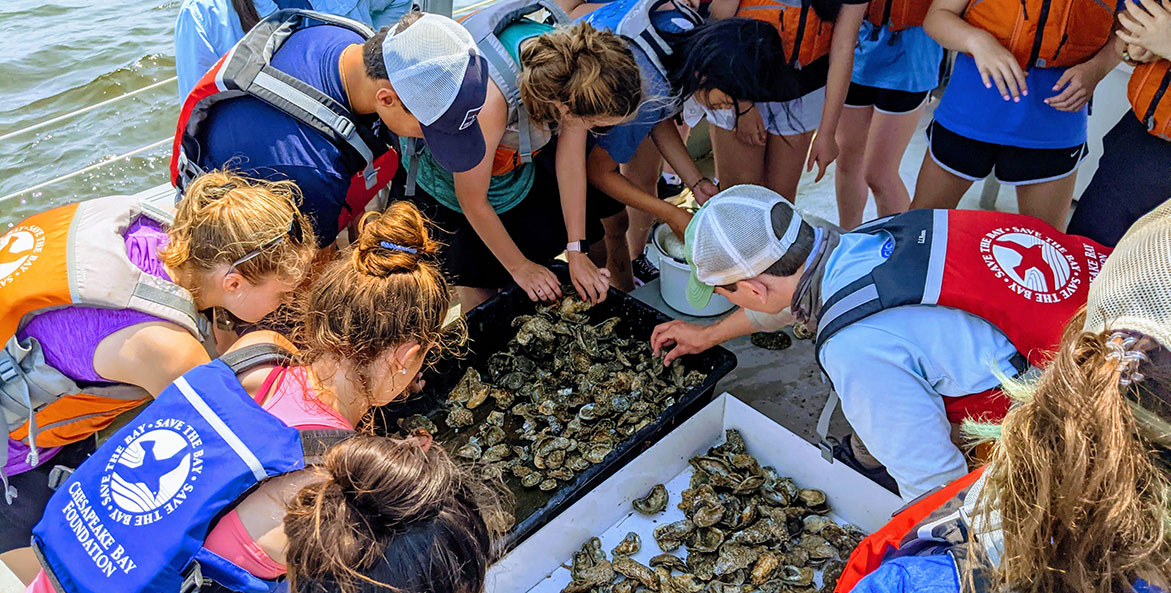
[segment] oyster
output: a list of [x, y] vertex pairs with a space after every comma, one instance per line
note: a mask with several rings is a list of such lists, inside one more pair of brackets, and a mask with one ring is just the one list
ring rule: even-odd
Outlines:
[[812, 583], [814, 576], [814, 570], [808, 567], [800, 567], [788, 565], [781, 568], [779, 579], [783, 582], [792, 587], [807, 587]]
[[448, 395], [447, 402], [450, 404], [465, 404], [473, 398], [473, 394], [478, 391], [483, 390], [486, 398], [488, 386], [481, 381], [480, 373], [470, 366], [465, 372], [461, 379]]
[[692, 519], [696, 526], [702, 528], [711, 527], [717, 524], [724, 517], [725, 509], [723, 505], [709, 503], [705, 503], [697, 509], [695, 511]]
[[652, 567], [663, 567], [669, 570], [677, 571], [682, 573], [686, 573], [690, 571], [689, 567], [685, 561], [677, 556], [672, 554], [664, 553], [651, 558], [648, 564]]
[[824, 513], [828, 511], [826, 496], [823, 491], [810, 489], [803, 489], [798, 491], [798, 498], [803, 505], [812, 512], [819, 513]]
[[637, 533], [629, 532], [622, 541], [610, 552], [615, 556], [631, 556], [638, 553], [641, 548], [641, 538]]
[[481, 462], [490, 463], [499, 461], [509, 456], [512, 452], [508, 446], [502, 443], [493, 445], [486, 449], [480, 457]]
[[774, 332], [756, 332], [751, 335], [750, 342], [755, 346], [769, 350], [782, 350], [792, 346], [792, 340], [789, 335], [782, 331]]
[[685, 519], [680, 521], [659, 526], [654, 529], [653, 535], [656, 542], [662, 551], [669, 552], [681, 546], [684, 540], [695, 531], [695, 525], [689, 520]]
[[438, 430], [435, 424], [425, 416], [416, 414], [404, 418], [400, 418], [397, 423], [401, 430], [405, 433], [412, 433], [421, 428], [431, 434], [436, 434]]
[[557, 488], [558, 482], [554, 479], [548, 478], [538, 483], [538, 488], [543, 491], [551, 491]]
[[726, 538], [725, 532], [717, 527], [707, 527], [709, 528], [697, 529], [687, 541], [689, 550], [693, 550], [701, 552], [715, 552], [720, 549]]
[[653, 591], [659, 591], [659, 580], [654, 570], [634, 560], [628, 556], [616, 556], [611, 563], [614, 571], [628, 578], [637, 580], [644, 586]]
[[649, 515], [658, 513], [664, 510], [668, 503], [668, 494], [666, 488], [661, 484], [657, 484], [643, 497], [634, 500], [632, 504], [635, 509], [641, 513]]
[[845, 562], [835, 560], [827, 563], [823, 568], [823, 574], [822, 579], [823, 585], [821, 591], [827, 593], [831, 593], [836, 587], [837, 581], [841, 576], [845, 567]]
[[456, 450], [456, 456], [465, 459], [472, 461], [475, 461], [480, 459], [482, 455], [482, 450], [480, 446], [473, 442], [469, 442]]
[[740, 570], [746, 569], [754, 563], [759, 556], [759, 552], [755, 549], [735, 544], [731, 544], [720, 547], [715, 566], [715, 575], [720, 576], [729, 575]]
[[770, 551], [765, 551], [760, 554], [752, 568], [749, 579], [752, 584], [758, 586], [763, 584], [768, 581], [780, 566], [780, 557], [777, 553]]
[[449, 412], [445, 422], [450, 428], [457, 429], [471, 425], [474, 421], [474, 417], [471, 411], [463, 407], [454, 407]]

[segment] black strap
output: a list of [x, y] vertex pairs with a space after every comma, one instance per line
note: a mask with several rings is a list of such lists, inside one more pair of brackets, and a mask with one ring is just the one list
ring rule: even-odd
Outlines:
[[293, 353], [277, 344], [254, 344], [224, 354], [219, 359], [238, 375], [261, 366], [284, 366], [291, 362]]
[[356, 434], [354, 431], [345, 429], [305, 429], [300, 431], [302, 451], [306, 466], [318, 464], [329, 449], [338, 443], [352, 437]]

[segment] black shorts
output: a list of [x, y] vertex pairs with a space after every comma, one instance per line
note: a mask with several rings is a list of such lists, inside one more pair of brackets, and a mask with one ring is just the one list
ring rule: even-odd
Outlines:
[[873, 107], [877, 111], [890, 114], [903, 114], [915, 111], [925, 103], [929, 92], [912, 92], [872, 87], [851, 82], [845, 101], [845, 107]]
[[1075, 147], [1051, 149], [1022, 148], [979, 141], [962, 136], [945, 128], [934, 120], [927, 128], [930, 157], [944, 169], [959, 177], [973, 181], [983, 179], [994, 173], [997, 180], [1004, 185], [1026, 185], [1042, 183], [1061, 179], [1075, 173], [1088, 152], [1088, 146], [1084, 143]]
[[0, 553], [30, 546], [31, 530], [40, 521], [46, 505], [54, 491], [49, 485], [50, 474], [55, 467], [62, 466], [74, 470], [96, 450], [96, 437], [92, 436], [81, 441], [63, 446], [61, 450], [49, 460], [29, 471], [9, 477], [9, 484], [16, 489], [17, 495], [10, 506], [0, 497]]
[[[514, 207], [498, 215], [505, 228], [521, 252], [529, 260], [543, 264], [548, 263], [565, 250], [568, 241], [554, 168], [555, 145], [547, 145], [534, 158], [535, 173], [530, 193]], [[444, 206], [418, 186], [412, 201], [429, 217], [437, 228], [436, 237], [443, 245], [439, 254], [440, 268], [453, 285], [480, 288], [502, 288], [512, 283], [512, 277], [483, 242], [464, 214]], [[613, 200], [592, 187], [587, 191], [586, 240], [591, 244], [602, 239], [604, 235], [598, 206], [607, 207]]]

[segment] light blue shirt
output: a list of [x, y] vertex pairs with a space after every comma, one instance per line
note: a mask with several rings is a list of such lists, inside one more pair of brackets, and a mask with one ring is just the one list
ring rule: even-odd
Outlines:
[[[907, 501], [968, 473], [962, 453], [950, 440], [951, 427], [945, 416], [942, 396], [964, 396], [994, 388], [1001, 383], [995, 371], [1006, 377], [1017, 374], [1011, 362], [1017, 351], [1005, 334], [984, 319], [951, 307], [912, 305], [887, 309], [849, 325], [827, 340], [820, 352], [821, 363], [842, 400], [842, 407], [853, 428], [874, 456], [884, 463], [899, 485], [902, 497]], [[842, 234], [840, 244], [829, 257], [820, 293], [826, 298], [865, 275], [886, 260], [884, 245], [892, 238], [886, 232], [874, 234]]]
[[940, 68], [943, 56], [943, 48], [926, 34], [922, 27], [914, 27], [895, 33], [887, 27], [876, 27], [868, 21], [863, 21], [855, 54], [852, 82], [865, 86], [916, 93], [934, 90], [939, 84]]
[[[229, 0], [184, 0], [180, 6], [175, 28], [175, 56], [180, 102], [184, 100], [201, 77], [245, 35], [239, 19]], [[348, 17], [378, 29], [396, 22], [411, 6], [413, 0], [310, 0], [310, 5], [317, 11]], [[263, 17], [277, 10], [274, 0], [254, 0], [257, 12]]]

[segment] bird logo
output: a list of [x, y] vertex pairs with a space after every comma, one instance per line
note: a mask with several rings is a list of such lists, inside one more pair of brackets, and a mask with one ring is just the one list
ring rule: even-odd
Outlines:
[[115, 454], [110, 484], [111, 497], [118, 506], [128, 513], [147, 513], [164, 505], [180, 490], [187, 479], [191, 466], [191, 448], [187, 439], [173, 430], [163, 428], [149, 431], [137, 437], [119, 453]]
[[1056, 293], [1065, 287], [1072, 277], [1072, 269], [1063, 253], [1047, 239], [1035, 235], [1017, 232], [1011, 232], [998, 237], [991, 243], [991, 251], [996, 263], [1012, 281], [1035, 293], [1051, 294]]
[[44, 236], [38, 227], [27, 226], [19, 226], [0, 236], [0, 287], [19, 274], [27, 264], [34, 261], [43, 247], [43, 241], [37, 239]]

